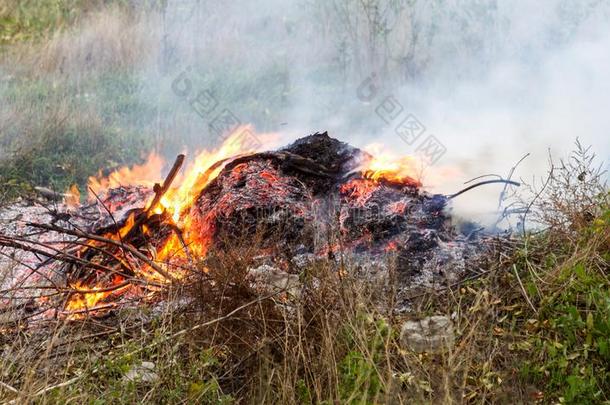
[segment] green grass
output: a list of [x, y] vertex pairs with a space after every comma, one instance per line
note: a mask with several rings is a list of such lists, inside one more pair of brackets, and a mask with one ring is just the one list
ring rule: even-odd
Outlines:
[[114, 74], [111, 80], [105, 76], [92, 78], [87, 82], [78, 84], [60, 82], [60, 86], [52, 79], [25, 79], [11, 81], [5, 86], [4, 93], [14, 113], [7, 121], [0, 137], [5, 156], [0, 161], [0, 184], [9, 184], [11, 188], [2, 196], [5, 200], [15, 197], [20, 191], [36, 186], [51, 187], [61, 192], [74, 183], [84, 186], [89, 176], [94, 175], [102, 168], [112, 168], [118, 165], [138, 163], [147, 151], [152, 149], [152, 137], [142, 131], [142, 123], [153, 119], [156, 109], [142, 101], [138, 80], [127, 74]]
[[[161, 354], [162, 360], [168, 361], [168, 356], [172, 356], [176, 360], [171, 363], [155, 363], [156, 369], [154, 374], [161, 375], [163, 384], [161, 386], [158, 381], [142, 382], [137, 379], [133, 381], [127, 381], [122, 377], [133, 368], [137, 367], [142, 363], [141, 358], [156, 361], [160, 356], [156, 351], [143, 351], [140, 356], [115, 356], [93, 363], [94, 372], [89, 375], [80, 383], [72, 386], [65, 390], [57, 389], [48, 397], [51, 402], [61, 402], [67, 398], [75, 396], [85, 396], [92, 404], [103, 404], [112, 403], [127, 404], [140, 402], [144, 396], [149, 401], [156, 403], [177, 403], [183, 401], [198, 401], [204, 403], [216, 403], [221, 404], [233, 402], [231, 396], [223, 394], [218, 382], [219, 361], [210, 350], [200, 350], [179, 346], [188, 353], [179, 353], [176, 346], [172, 352]], [[124, 350], [134, 350], [134, 345], [127, 345]]]
[[[610, 285], [608, 264], [609, 252], [599, 251], [603, 255], [601, 264], [593, 262], [588, 258], [584, 258], [573, 264], [561, 267], [553, 284], [554, 290], [545, 293], [540, 299], [539, 314], [535, 319], [539, 328], [525, 341], [535, 355], [524, 361], [521, 367], [521, 374], [525, 380], [545, 387], [550, 397], [568, 403], [592, 404], [610, 400], [610, 308]], [[585, 250], [590, 240], [603, 234], [607, 237], [610, 227], [610, 210], [606, 210], [604, 214], [589, 228], [583, 231], [579, 247]], [[556, 258], [550, 258], [547, 263], [554, 263]]]
[[[130, 1], [46, 1], [10, 2], [2, 9], [3, 28], [6, 48], [11, 50], [0, 69], [0, 92], [3, 100], [0, 119], [0, 201], [9, 201], [39, 185], [62, 191], [72, 184], [84, 187], [88, 178], [101, 170], [140, 162], [153, 148], [168, 157], [183, 152], [186, 145], [197, 148], [216, 146], [217, 140], [207, 127], [214, 117], [227, 107], [244, 123], [253, 123], [260, 132], [277, 127], [284, 107], [282, 100], [285, 84], [281, 79], [285, 72], [281, 67], [260, 71], [247, 71], [210, 66], [207, 62], [196, 65], [189, 78], [193, 83], [193, 93], [183, 99], [172, 92], [172, 83], [186, 66], [177, 63], [161, 76], [145, 73], [151, 66], [137, 64], [138, 57], [122, 54], [114, 56], [134, 61], [113, 66], [100, 65], [90, 69], [77, 56], [65, 54], [63, 47], [46, 49], [45, 45], [58, 31], [67, 33], [85, 22], [87, 12], [110, 6], [129, 7]], [[200, 117], [190, 104], [190, 99], [200, 90], [209, 90], [218, 101], [218, 107], [207, 117]], [[118, 52], [128, 46], [114, 47], [114, 41], [129, 41], [124, 38], [112, 38], [104, 51]], [[162, 2], [149, 2], [148, 7], [160, 7]], [[48, 67], [43, 72], [37, 69], [39, 62]], [[62, 60], [70, 60], [65, 69]]]
[[101, 169], [139, 161], [144, 153], [152, 148], [151, 143], [140, 130], [139, 120], [151, 120], [152, 110], [140, 100], [138, 79], [129, 72], [103, 71], [98, 74], [79, 77], [65, 77], [59, 72], [46, 75], [30, 75], [26, 66], [14, 66], [15, 56], [38, 52], [54, 34], [66, 31], [77, 24], [90, 12], [110, 5], [124, 7], [129, 6], [129, 1], [117, 0], [8, 0], [0, 4], [0, 46], [10, 51], [0, 67], [0, 92], [3, 102], [0, 120], [0, 183], [0, 201], [10, 200], [31, 190], [33, 186], [46, 186], [61, 192], [74, 183], [84, 186], [88, 177]]
[[18, 42], [42, 40], [56, 32], [67, 29], [75, 23], [87, 12], [98, 7], [112, 3], [127, 5], [129, 0], [5, 0], [0, 6], [0, 45]]

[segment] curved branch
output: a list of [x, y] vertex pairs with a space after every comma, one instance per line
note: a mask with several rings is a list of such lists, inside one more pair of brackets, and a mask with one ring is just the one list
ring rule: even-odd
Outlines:
[[508, 184], [516, 186], [520, 186], [522, 184], [511, 180], [499, 179], [497, 180], [489, 180], [476, 183], [457, 192], [453, 194], [447, 196], [448, 199], [452, 199], [474, 188], [484, 185], [488, 184], [499, 183]]

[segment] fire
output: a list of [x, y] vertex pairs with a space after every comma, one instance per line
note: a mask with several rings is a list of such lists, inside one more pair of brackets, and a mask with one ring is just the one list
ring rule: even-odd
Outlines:
[[67, 206], [71, 208], [77, 208], [80, 203], [80, 192], [77, 185], [76, 184], [72, 184], [68, 190], [65, 197], [64, 201]]
[[[252, 134], [251, 126], [245, 124], [233, 132], [231, 136], [227, 138], [219, 148], [210, 151], [206, 150], [199, 153], [186, 169], [184, 175], [179, 177], [174, 181], [173, 188], [163, 196], [156, 207], [149, 207], [152, 203], [152, 198], [144, 205], [153, 214], [159, 214], [168, 213], [175, 225], [187, 235], [189, 230], [188, 211], [196, 198], [200, 193], [220, 172], [224, 166], [218, 163], [232, 157], [255, 152], [251, 139], [247, 139], [243, 134]], [[144, 164], [131, 167], [124, 167], [114, 172], [106, 178], [89, 178], [89, 186], [97, 195], [113, 187], [135, 185], [152, 186], [162, 180], [162, 170], [166, 164], [165, 160], [155, 153], [151, 153]], [[162, 261], [167, 257], [169, 247], [178, 247], [175, 238], [170, 238], [166, 247], [162, 248], [156, 258]], [[134, 220], [130, 217], [121, 232], [121, 236], [125, 235], [134, 224]], [[267, 140], [272, 140], [273, 134], [256, 135]]]
[[384, 180], [389, 182], [401, 184], [407, 184], [417, 186], [421, 186], [421, 182], [417, 180], [421, 175], [421, 162], [416, 158], [412, 156], [395, 157], [392, 153], [385, 151], [381, 145], [377, 144], [372, 144], [364, 148], [373, 156], [364, 161], [360, 168], [363, 177], [371, 180], [378, 181]]
[[377, 189], [379, 182], [384, 182], [391, 183], [402, 186], [421, 186], [421, 182], [415, 179], [418, 174], [418, 167], [420, 163], [416, 158], [409, 156], [397, 158], [390, 153], [383, 151], [381, 146], [376, 144], [367, 146], [367, 150], [371, 155], [363, 160], [358, 168], [362, 178], [351, 179], [340, 187], [340, 191], [343, 195], [347, 195], [351, 198], [356, 200], [360, 205], [364, 205], [371, 196], [373, 191]]
[[190, 208], [194, 200], [209, 183], [211, 181], [216, 178], [222, 169], [224, 165], [217, 165], [217, 167], [212, 167], [218, 162], [243, 154], [256, 152], [252, 145], [248, 145], [242, 135], [242, 132], [248, 130], [249, 126], [245, 126], [242, 130], [236, 130], [218, 149], [199, 153], [190, 166], [186, 169], [186, 174], [178, 187], [168, 192], [161, 200], [160, 205], [163, 209], [170, 213], [175, 223], [179, 224], [184, 216], [185, 208]]
[[[94, 308], [97, 304], [99, 302], [108, 296], [111, 293], [105, 292], [93, 292], [89, 293], [77, 293], [73, 295], [64, 308], [68, 311], [76, 311], [84, 309], [89, 309]], [[77, 282], [70, 286], [76, 290], [99, 290], [101, 287], [88, 287], [79, 282]]]
[[[244, 126], [234, 132], [218, 149], [199, 153], [186, 171], [186, 175], [182, 178], [178, 187], [171, 190], [161, 199], [158, 207], [153, 207], [156, 213], [166, 212], [170, 215], [175, 225], [182, 231], [185, 244], [198, 255], [203, 255], [209, 240], [206, 235], [201, 235], [197, 232], [192, 232], [192, 224], [188, 215], [190, 208], [203, 189], [218, 176], [224, 165], [218, 163], [237, 156], [257, 151], [242, 134], [251, 132], [250, 126]], [[186, 251], [177, 235], [173, 235], [159, 251], [157, 255], [157, 260], [164, 261], [171, 256], [185, 257]], [[268, 139], [271, 135], [258, 135]]]
[[[200, 151], [181, 174], [179, 172], [161, 198], [153, 196], [146, 202], [143, 210], [131, 212], [120, 231], [103, 236], [116, 241], [129, 237], [133, 229], [154, 239], [154, 235], [148, 227], [140, 227], [142, 215], [148, 215], [143, 219], [149, 219], [156, 215], [170, 231], [161, 245], [149, 250], [150, 263], [134, 270], [140, 279], [156, 285], [168, 282], [165, 276], [175, 279], [183, 278], [181, 266], [171, 266], [192, 257], [204, 257], [212, 240], [214, 212], [205, 213], [204, 223], [194, 224], [190, 212], [201, 192], [217, 177], [226, 164], [236, 157], [255, 152], [257, 148], [247, 142], [255, 138], [243, 136], [253, 134], [249, 126], [242, 126], [223, 142], [217, 149]], [[345, 183], [341, 188], [341, 194], [354, 196], [363, 204], [382, 181], [400, 185], [419, 186], [419, 181], [413, 179], [417, 177], [418, 160], [410, 157], [394, 158], [391, 154], [378, 151], [364, 161], [359, 169], [361, 177]], [[143, 164], [119, 169], [104, 178], [89, 178], [90, 197], [100, 196], [110, 189], [121, 186], [144, 186], [152, 188], [163, 181], [163, 171], [166, 166], [165, 160], [155, 153], [151, 153]], [[73, 312], [93, 308], [109, 296], [120, 283], [126, 283], [125, 279], [114, 279], [109, 287], [108, 281], [91, 286], [75, 283], [72, 288], [88, 292], [72, 294], [64, 309]], [[281, 181], [277, 172], [262, 169], [258, 172], [261, 182], [260, 187], [280, 192], [285, 188], [278, 186]], [[233, 168], [232, 175], [239, 177], [240, 171], [249, 170], [250, 166], [238, 165]], [[258, 135], [258, 139], [264, 139], [267, 146], [273, 135]], [[125, 254], [124, 264], [129, 260]], [[120, 291], [124, 292], [124, 287], [120, 285]], [[395, 207], [399, 211], [405, 207]]]
[[350, 197], [356, 199], [359, 205], [364, 205], [372, 193], [377, 187], [374, 180], [368, 179], [353, 179], [348, 182], [340, 186], [340, 192], [345, 195], [349, 195]]
[[[65, 306], [65, 310], [69, 312], [76, 312], [70, 314], [67, 318], [73, 320], [86, 318], [86, 313], [80, 313], [84, 310], [87, 311], [95, 308], [103, 300], [115, 292], [128, 288], [128, 285], [120, 286], [115, 289], [117, 290], [105, 291], [104, 292], [100, 286], [89, 287], [80, 282], [75, 282], [70, 287], [77, 291], [95, 291], [93, 292], [77, 292], [71, 296]], [[113, 281], [113, 284], [119, 285], [122, 280], [121, 277], [116, 276]]]

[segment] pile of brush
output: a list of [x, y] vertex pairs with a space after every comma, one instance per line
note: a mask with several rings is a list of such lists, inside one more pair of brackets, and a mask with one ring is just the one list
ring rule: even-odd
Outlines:
[[0, 234], [0, 245], [4, 254], [16, 251], [26, 252], [27, 257], [16, 255], [13, 259], [21, 269], [20, 276], [4, 286], [3, 295], [11, 305], [24, 305], [24, 295], [14, 292], [35, 291], [26, 304], [36, 303], [38, 317], [66, 314], [76, 317], [112, 307], [125, 298], [146, 296], [185, 277], [185, 269], [199, 268], [209, 252], [227, 250], [239, 241], [256, 239], [259, 264], [271, 265], [293, 273], [300, 271], [294, 264], [323, 256], [342, 260], [348, 256], [365, 264], [391, 256], [402, 285], [442, 286], [454, 281], [466, 273], [468, 260], [482, 250], [479, 239], [457, 233], [446, 210], [450, 197], [426, 194], [419, 182], [410, 177], [382, 176], [359, 168], [372, 156], [322, 133], [305, 137], [283, 149], [228, 158], [215, 163], [199, 176], [210, 176], [213, 171], [220, 169], [181, 214], [189, 229], [179, 226], [160, 204], [183, 164], [184, 156], [179, 155], [164, 181], [150, 189], [139, 186], [112, 188], [94, 202], [69, 212], [50, 210], [51, 221], [29, 221], [25, 232]]

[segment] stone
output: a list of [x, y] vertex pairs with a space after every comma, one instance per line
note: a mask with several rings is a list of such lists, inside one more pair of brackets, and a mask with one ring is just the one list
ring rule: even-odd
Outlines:
[[403, 347], [418, 353], [428, 352], [435, 353], [444, 351], [453, 347], [455, 338], [451, 320], [445, 316], [431, 316], [420, 320], [412, 321], [408, 321], [403, 324], [401, 331], [400, 340]]
[[277, 291], [284, 290], [290, 295], [297, 298], [300, 296], [301, 284], [298, 275], [290, 274], [283, 271], [272, 266], [264, 264], [256, 268], [249, 270], [249, 275], [253, 282], [254, 286], [268, 292], [272, 293]]
[[152, 383], [156, 382], [160, 378], [154, 371], [155, 367], [154, 363], [145, 361], [137, 365], [132, 366], [132, 368], [124, 375], [123, 380], [126, 382], [131, 382]]

